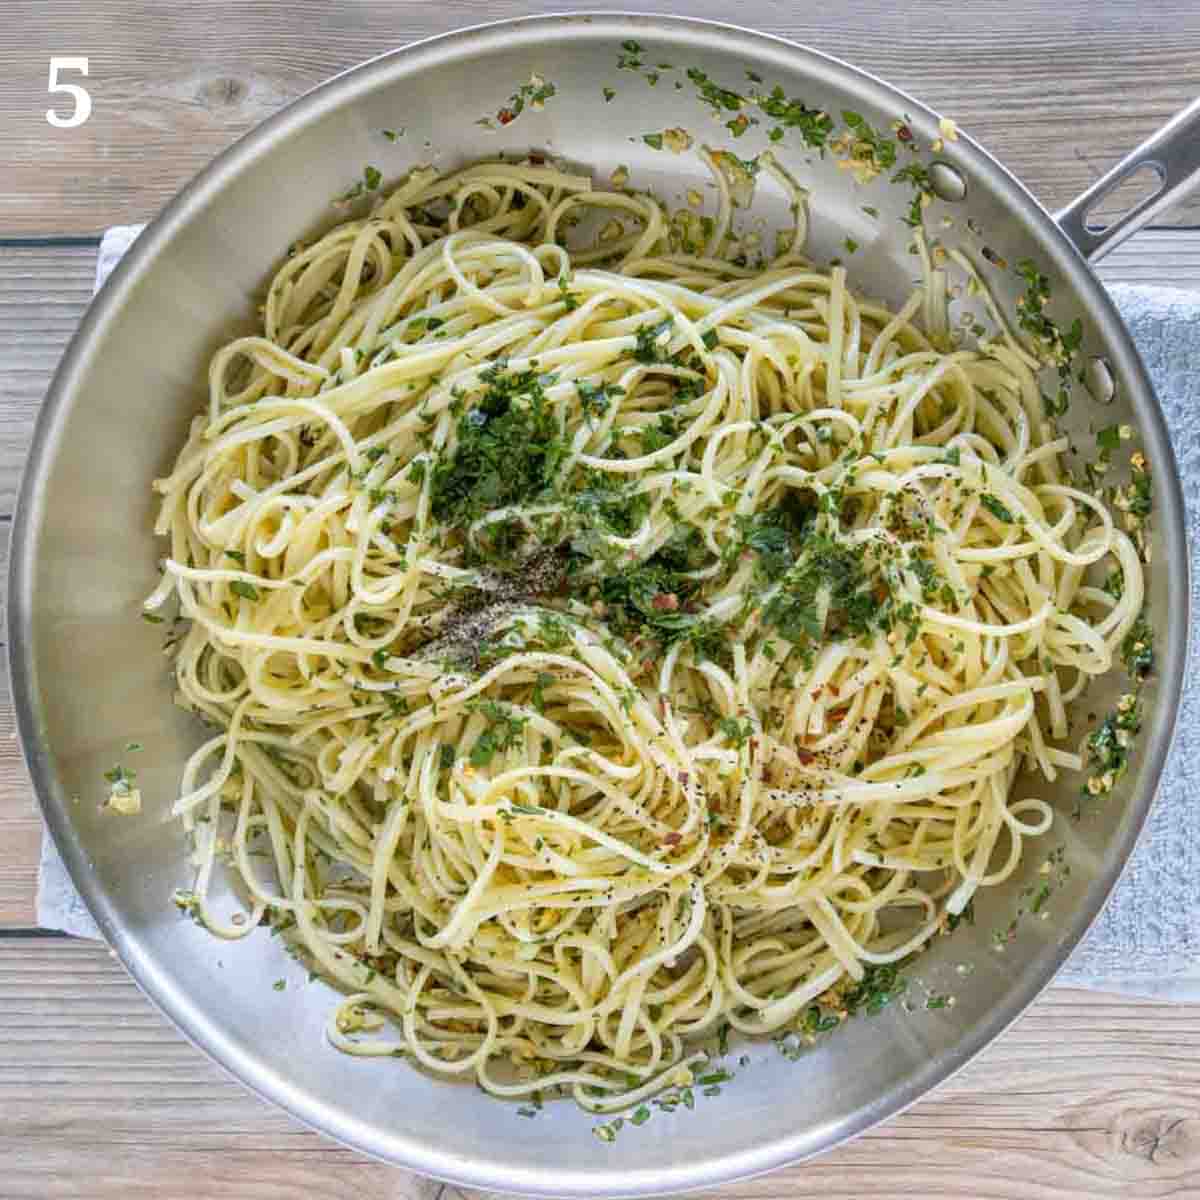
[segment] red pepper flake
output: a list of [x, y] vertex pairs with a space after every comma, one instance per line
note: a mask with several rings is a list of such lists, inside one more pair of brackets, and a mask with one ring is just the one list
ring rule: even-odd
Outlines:
[[679, 600], [677, 595], [673, 593], [659, 593], [652, 599], [652, 607], [655, 611], [662, 612], [673, 612], [679, 609]]
[[682, 834], [679, 832], [671, 832], [663, 837], [663, 844], [669, 846], [676, 846], [680, 844], [682, 840]]
[[835, 685], [831, 683], [826, 683], [825, 688], [830, 694], [836, 698], [840, 693], [840, 689]]
[[796, 753], [798, 759], [802, 765], [808, 765], [816, 760], [816, 755], [812, 752], [803, 748], [799, 748]]
[[512, 122], [515, 118], [516, 114], [509, 108], [501, 108], [497, 114], [497, 119], [501, 125], [506, 125]]
[[906, 124], [901, 123], [896, 129], [896, 134], [899, 141], [905, 144], [913, 143], [914, 135], [910, 127]]

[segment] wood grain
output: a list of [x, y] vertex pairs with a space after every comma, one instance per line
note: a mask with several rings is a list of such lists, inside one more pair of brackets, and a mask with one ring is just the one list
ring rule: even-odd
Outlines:
[[[473, 23], [563, 9], [562, 0], [397, 0], [393, 3], [328, 4], [327, 0], [169, 0], [95, 0], [87, 4], [48, 4], [40, 0], [7, 0], [4, 9], [9, 34], [0, 40], [0, 156], [7, 184], [0, 192], [0, 234], [93, 233], [110, 223], [146, 219], [215, 154], [290, 100], [340, 70], [416, 39]], [[830, 0], [815, 6], [768, 0], [734, 11], [721, 0], [695, 0], [683, 7], [693, 16], [738, 21], [818, 47], [871, 70], [957, 118], [1052, 207], [1062, 205], [1200, 91], [1200, 6], [1192, 0], [1108, 3], [1099, 11], [1092, 0], [1007, 0], [970, 20], [953, 0], [928, 0], [899, 9], [889, 0]], [[89, 55], [93, 116], [79, 129], [55, 130], [45, 120], [48, 59], [49, 54]], [[679, 11], [678, 0], [589, 0], [593, 10]], [[1175, 221], [1196, 222], [1200, 200], [1176, 211]]]
[[0, 245], [0, 462], [0, 516], [10, 517], [37, 410], [56, 366], [91, 297], [96, 257], [95, 245], [49, 247]]
[[[0, 1156], [3, 1196], [125, 1198], [132, 1189], [149, 1196], [270, 1198], [296, 1195], [433, 1200], [437, 1187], [360, 1158], [310, 1134], [227, 1079], [165, 1024], [104, 949], [77, 941], [0, 940]], [[719, 1191], [720, 1200], [783, 1200], [787, 1197], [833, 1200], [926, 1196], [1005, 1200], [1047, 1200], [1060, 1197], [1196, 1197], [1200, 1155], [1200, 1006], [1172, 1006], [1061, 990], [1050, 993], [972, 1067], [911, 1111], [851, 1145], [806, 1165]]]

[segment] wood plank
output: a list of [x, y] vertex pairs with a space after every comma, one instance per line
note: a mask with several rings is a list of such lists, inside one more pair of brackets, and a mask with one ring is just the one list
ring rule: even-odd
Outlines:
[[[8, 181], [0, 196], [0, 234], [93, 233], [107, 224], [147, 218], [216, 153], [290, 100], [329, 76], [392, 47], [471, 23], [562, 9], [561, 0], [459, 0], [330, 5], [324, 0], [267, 0], [248, 6], [233, 0], [172, 0], [147, 11], [141, 0], [97, 0], [85, 5], [51, 5], [38, 0], [7, 0], [7, 27], [22, 31], [0, 46], [0, 158]], [[958, 6], [935, 0], [907, 6], [901, 21], [891, 0], [830, 0], [815, 6], [768, 0], [732, 12], [723, 0], [692, 0], [686, 11], [710, 19], [733, 19], [822, 48], [876, 73], [954, 116], [1005, 162], [1051, 207], [1061, 205], [1194, 96], [1200, 83], [1200, 7], [1191, 0], [1106, 5], [1100, 18], [1092, 0], [1015, 0], [988, 8], [986, 20], [963, 20]], [[56, 130], [44, 120], [49, 52], [90, 56], [93, 115], [82, 127]], [[639, 7], [656, 12], [679, 9], [677, 0], [643, 0]], [[1178, 221], [1196, 221], [1200, 200], [1175, 213]], [[596, 0], [594, 8], [623, 8], [622, 0]]]
[[[15, 716], [10, 700], [6, 652], [0, 649], [0, 932], [6, 927], [33, 927], [36, 923], [35, 908], [37, 873], [42, 837], [42, 822], [17, 737]], [[2, 520], [0, 524], [0, 580], [6, 581], [11, 520]], [[3, 636], [4, 587], [0, 584], [0, 641]], [[0, 362], [6, 361], [0, 350]]]
[[[16, 734], [15, 717], [7, 696], [7, 669], [5, 664], [3, 684], [5, 695], [0, 705], [0, 932], [6, 927], [30, 928], [36, 925], [35, 907], [37, 872], [42, 836], [42, 822]], [[6, 549], [8, 526], [3, 527]]]
[[0, 246], [0, 408], [0, 514], [10, 517], [36, 414], [53, 373], [91, 298], [96, 256], [95, 246]]
[[[438, 1187], [363, 1159], [315, 1136], [238, 1086], [183, 1041], [148, 1004], [104, 948], [68, 940], [0, 940], [0, 1151], [6, 1196], [124, 1198], [133, 1187], [147, 1196], [178, 1197], [183, 1178], [191, 1200], [235, 1194], [246, 1200], [298, 1194], [434, 1200]], [[722, 1200], [782, 1200], [786, 1197], [855, 1200], [884, 1197], [939, 1196], [997, 1200], [1047, 1200], [1059, 1197], [1195, 1197], [1200, 1152], [1200, 1005], [1167, 1005], [1064, 990], [1052, 991], [960, 1077], [890, 1124], [813, 1163], [719, 1191]]]
[[[59, 245], [43, 246], [0, 245], [0, 425], [0, 638], [3, 642], [9, 541], [17, 488], [38, 411], [54, 371], [91, 298], [97, 249], [95, 245]], [[15, 719], [9, 699], [7, 656], [0, 654], [0, 927], [34, 927], [37, 866], [42, 838], [41, 820], [16, 736]]]

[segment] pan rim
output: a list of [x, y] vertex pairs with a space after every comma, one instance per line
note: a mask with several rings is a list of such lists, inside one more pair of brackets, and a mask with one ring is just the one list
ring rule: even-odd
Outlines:
[[[211, 198], [298, 129], [393, 80], [416, 74], [439, 61], [485, 51], [502, 40], [533, 43], [558, 36], [598, 38], [639, 31], [698, 42], [719, 35], [723, 46], [759, 59], [774, 56], [871, 93], [874, 98], [936, 123], [936, 114], [919, 101], [875, 76], [828, 54], [779, 37], [720, 22], [633, 12], [582, 12], [489, 22], [431, 37], [380, 55], [325, 80], [243, 136], [184, 186], [147, 228], [87, 311], [48, 388], [23, 473], [13, 527], [9, 576], [8, 653], [18, 731], [42, 814], [76, 886], [109, 942], [142, 990], [189, 1040], [255, 1093], [287, 1110], [297, 1120], [367, 1155], [463, 1186], [547, 1196], [656, 1195], [709, 1187], [750, 1177], [831, 1149], [900, 1112], [960, 1070], [1012, 1023], [1045, 988], [1100, 912], [1132, 854], [1161, 776], [1179, 707], [1190, 622], [1185, 622], [1185, 651], [1168, 656], [1160, 675], [1154, 716], [1143, 743], [1140, 789], [1130, 798], [1130, 817], [1080, 908], [1063, 922], [1063, 935], [1036, 959], [1006, 1003], [956, 1042], [944, 1061], [935, 1059], [848, 1120], [758, 1144], [736, 1154], [674, 1166], [628, 1170], [616, 1161], [605, 1170], [515, 1168], [479, 1158], [468, 1161], [397, 1130], [383, 1134], [322, 1100], [288, 1087], [288, 1082], [222, 1038], [220, 1029], [172, 985], [167, 975], [124, 934], [114, 908], [94, 879], [72, 824], [44, 734], [41, 693], [33, 643], [34, 586], [48, 473], [76, 395], [124, 300], [179, 232], [200, 217]], [[1138, 413], [1161, 495], [1156, 521], [1164, 542], [1166, 568], [1190, 596], [1181, 486], [1167, 431], [1144, 365], [1104, 287], [1052, 217], [1016, 178], [976, 143], [962, 137], [972, 166], [1028, 225], [1045, 255], [1082, 295], [1120, 374], [1136, 381]]]

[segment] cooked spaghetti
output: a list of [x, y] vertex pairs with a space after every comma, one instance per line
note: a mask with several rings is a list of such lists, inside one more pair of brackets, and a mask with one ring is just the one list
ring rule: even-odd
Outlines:
[[[356, 1054], [398, 1054], [506, 1097], [562, 1086], [593, 1111], [609, 1111], [687, 1077], [703, 1039], [725, 1024], [752, 1035], [792, 1028], [810, 1005], [915, 952], [982, 888], [1005, 879], [1053, 816], [1036, 783], [1084, 766], [1067, 738], [1066, 705], [1111, 665], [1143, 602], [1139, 552], [1100, 499], [1072, 484], [1060, 461], [1068, 445], [1043, 415], [1036, 350], [1000, 322], [994, 339], [963, 349], [949, 333], [946, 279], [919, 242], [925, 285], [895, 312], [851, 292], [843, 268], [818, 269], [803, 258], [804, 195], [775, 162], [763, 163], [794, 196], [798, 224], [775, 258], [754, 267], [731, 255], [731, 196], [719, 154], [705, 152], [721, 197], [716, 219], [669, 214], [650, 196], [603, 191], [553, 165], [479, 164], [449, 176], [418, 170], [372, 211], [291, 252], [268, 289], [260, 334], [234, 340], [212, 360], [209, 404], [159, 491], [169, 552], [150, 610], [175, 597], [186, 626], [175, 661], [181, 702], [217, 728], [187, 764], [176, 809], [194, 835], [199, 875], [188, 905], [215, 934], [237, 938], [270, 919], [316, 971], [347, 994], [328, 1023], [333, 1043]], [[229, 915], [214, 886], [216, 863], [225, 862], [249, 911]], [[1118, 568], [1121, 588], [1098, 587], [1097, 572]]]

